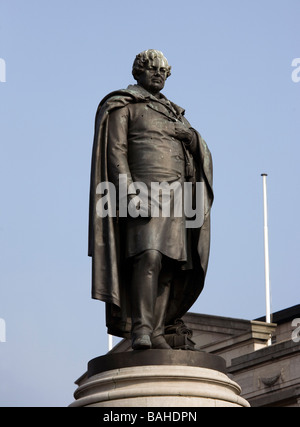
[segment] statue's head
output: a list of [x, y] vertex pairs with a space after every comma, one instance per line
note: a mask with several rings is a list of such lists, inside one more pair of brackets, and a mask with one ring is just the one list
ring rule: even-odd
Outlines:
[[169, 66], [168, 62], [163, 53], [157, 50], [151, 49], [144, 51], [137, 55], [133, 64], [132, 72], [133, 76], [138, 83], [151, 93], [156, 94], [160, 92], [163, 88], [166, 80], [171, 74], [171, 66]]

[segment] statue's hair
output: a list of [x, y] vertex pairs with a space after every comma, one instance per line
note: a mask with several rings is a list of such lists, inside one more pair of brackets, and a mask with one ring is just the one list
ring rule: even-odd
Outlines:
[[[164, 58], [168, 65], [168, 61], [167, 60], [161, 51], [150, 49], [142, 52], [137, 55], [134, 61], [132, 70], [132, 74], [135, 80], [137, 80], [139, 76], [145, 69], [148, 65], [150, 61], [150, 60], [154, 60], [156, 58]], [[171, 74], [171, 66], [167, 65], [167, 79]]]

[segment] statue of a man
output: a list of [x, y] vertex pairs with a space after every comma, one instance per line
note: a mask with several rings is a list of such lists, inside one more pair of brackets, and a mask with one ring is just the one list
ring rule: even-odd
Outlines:
[[[210, 241], [210, 210], [213, 200], [211, 155], [205, 142], [197, 131], [193, 129], [184, 116], [184, 110], [169, 100], [161, 92], [172, 70], [162, 52], [154, 50], [146, 50], [135, 57], [132, 73], [138, 84], [110, 93], [101, 101], [96, 114], [91, 174], [89, 239], [89, 254], [92, 258], [92, 297], [106, 302], [106, 323], [110, 334], [132, 339], [132, 349], [171, 349], [164, 336], [165, 326], [171, 325], [185, 314], [196, 300], [203, 288], [208, 261]], [[197, 227], [187, 228], [187, 215], [174, 215], [174, 208], [169, 215], [152, 215], [152, 201], [150, 195], [145, 207], [140, 193], [141, 183], [150, 191], [153, 183], [163, 183], [182, 186], [188, 181], [194, 188], [197, 182], [202, 182], [203, 200], [203, 222]], [[100, 214], [99, 207], [105, 196], [99, 185], [104, 182], [114, 184], [117, 214]], [[143, 209], [143, 215], [124, 215], [124, 190], [126, 195], [126, 214], [127, 206]], [[162, 197], [157, 198], [158, 213], [162, 211]]]

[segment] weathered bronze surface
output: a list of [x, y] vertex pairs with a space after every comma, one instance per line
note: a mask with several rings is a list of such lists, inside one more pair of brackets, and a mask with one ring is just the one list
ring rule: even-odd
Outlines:
[[[203, 289], [208, 262], [210, 241], [210, 210], [213, 200], [211, 155], [204, 140], [185, 118], [183, 109], [167, 99], [161, 92], [170, 73], [171, 68], [161, 51], [149, 50], [137, 55], [133, 65], [133, 75], [138, 84], [110, 93], [101, 101], [96, 114], [91, 173], [89, 239], [89, 254], [92, 258], [92, 297], [105, 302], [108, 332], [113, 335], [132, 338], [132, 349], [171, 349], [172, 339], [164, 339], [166, 325], [170, 331], [173, 325], [188, 311]], [[175, 216], [174, 212], [165, 217], [151, 217], [151, 201], [149, 196], [148, 205], [137, 205], [138, 193], [137, 182], [145, 183], [146, 189], [151, 189], [151, 184], [165, 182], [171, 184], [177, 183], [183, 186], [185, 182], [202, 182], [204, 187], [204, 222], [199, 228], [187, 228], [185, 215]], [[98, 183], [109, 182], [115, 186], [118, 202], [120, 191], [120, 176], [125, 177], [127, 202], [144, 209], [145, 215], [136, 217], [128, 216], [98, 216], [97, 204], [103, 195], [99, 194]], [[162, 210], [162, 201], [160, 197], [158, 210]]]

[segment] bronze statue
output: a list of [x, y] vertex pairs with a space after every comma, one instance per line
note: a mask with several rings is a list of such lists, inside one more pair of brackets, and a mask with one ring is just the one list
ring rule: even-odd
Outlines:
[[[92, 297], [106, 302], [106, 321], [109, 334], [132, 339], [133, 350], [156, 348], [169, 350], [172, 346], [166, 340], [166, 327], [169, 331], [195, 302], [203, 288], [208, 263], [210, 240], [210, 210], [213, 200], [211, 155], [205, 142], [197, 131], [193, 129], [184, 116], [184, 110], [166, 98], [161, 92], [171, 72], [168, 62], [161, 52], [154, 50], [146, 50], [135, 57], [132, 73], [138, 84], [108, 94], [100, 103], [96, 114], [91, 173], [89, 233], [89, 254], [92, 258]], [[152, 183], [163, 183], [183, 185], [188, 182], [195, 188], [196, 183], [202, 182], [204, 203], [203, 222], [200, 226], [187, 228], [186, 213], [176, 216], [173, 209], [168, 216], [159, 215], [153, 216], [151, 196], [142, 198], [140, 188], [151, 189]], [[103, 201], [107, 194], [99, 183], [111, 183], [114, 187], [111, 214], [103, 214]], [[127, 214], [130, 206], [142, 211], [140, 215], [124, 215], [124, 206]], [[162, 196], [156, 202], [160, 214], [162, 209]], [[143, 182], [144, 187], [136, 185]], [[116, 210], [113, 204], [116, 200]]]

